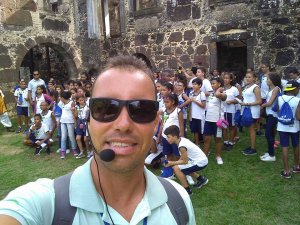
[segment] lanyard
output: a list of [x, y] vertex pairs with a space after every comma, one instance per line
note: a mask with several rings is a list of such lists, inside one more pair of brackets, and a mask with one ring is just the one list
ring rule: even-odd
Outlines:
[[[101, 218], [104, 223], [104, 225], [110, 225], [110, 223], [104, 221], [102, 217], [103, 217], [103, 213], [100, 213]], [[147, 225], [147, 218], [146, 216], [143, 220], [143, 225]]]

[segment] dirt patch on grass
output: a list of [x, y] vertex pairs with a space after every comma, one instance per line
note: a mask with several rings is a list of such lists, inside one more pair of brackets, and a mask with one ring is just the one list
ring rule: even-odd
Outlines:
[[[13, 133], [5, 133], [1, 135], [0, 146], [0, 154], [5, 155], [12, 155], [17, 154], [21, 152], [25, 151], [26, 147], [20, 146], [15, 146], [22, 142], [23, 137], [19, 134]], [[20, 140], [21, 142], [18, 141]]]

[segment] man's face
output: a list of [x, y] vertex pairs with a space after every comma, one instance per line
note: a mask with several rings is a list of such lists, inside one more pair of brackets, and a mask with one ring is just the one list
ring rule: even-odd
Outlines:
[[[111, 171], [121, 173], [137, 170], [137, 168], [142, 169], [144, 165], [144, 159], [150, 147], [155, 128], [159, 118], [159, 114], [157, 114], [155, 121], [148, 123], [141, 124], [135, 122], [130, 118], [126, 107], [122, 107], [120, 114], [113, 122], [98, 122], [91, 117], [89, 125], [89, 130], [92, 142], [97, 152], [100, 152], [105, 149], [111, 149], [115, 151], [116, 156], [112, 162], [106, 162], [99, 160], [99, 163]], [[99, 76], [95, 83], [92, 95], [92, 98], [102, 97], [109, 98], [113, 98], [123, 100], [143, 99], [150, 100], [155, 100], [155, 88], [151, 80], [147, 75], [140, 71], [129, 71], [117, 69], [110, 69]]]
[[261, 70], [264, 74], [268, 72], [269, 71], [269, 67], [263, 64], [261, 66]]
[[33, 77], [35, 80], [39, 80], [40, 76], [39, 72], [38, 71], [34, 71], [33, 73]]

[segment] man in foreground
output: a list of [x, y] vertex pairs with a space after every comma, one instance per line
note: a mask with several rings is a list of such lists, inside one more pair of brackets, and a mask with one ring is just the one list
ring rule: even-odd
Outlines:
[[[76, 169], [71, 177], [69, 190], [70, 204], [76, 208], [76, 213], [73, 222], [69, 223], [74, 225], [107, 224], [154, 225], [163, 224], [173, 225], [177, 224], [167, 204], [168, 198], [165, 190], [159, 179], [144, 167], [145, 157], [150, 147], [151, 141], [159, 118], [155, 87], [151, 72], [142, 61], [130, 56], [120, 56], [110, 60], [104, 71], [99, 76], [95, 82], [90, 103], [90, 119], [88, 128], [94, 149], [94, 157], [82, 166]], [[39, 224], [48, 225], [52, 224], [54, 212], [55, 198], [52, 179], [40, 179], [21, 187], [10, 193], [0, 204], [0, 224], [12, 225], [23, 224]], [[180, 194], [188, 212], [188, 220], [187, 225], [196, 225], [192, 204], [186, 191], [177, 183], [170, 181]]]

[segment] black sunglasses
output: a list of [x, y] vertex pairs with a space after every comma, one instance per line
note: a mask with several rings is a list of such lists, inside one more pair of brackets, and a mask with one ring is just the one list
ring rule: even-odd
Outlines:
[[89, 101], [90, 112], [93, 119], [100, 122], [111, 122], [115, 120], [119, 115], [121, 111], [123, 106], [126, 106], [129, 115], [132, 120], [137, 123], [148, 123], [154, 121], [157, 115], [159, 104], [157, 101], [151, 100], [145, 100], [141, 99], [133, 100], [123, 100], [108, 98], [91, 98]]

